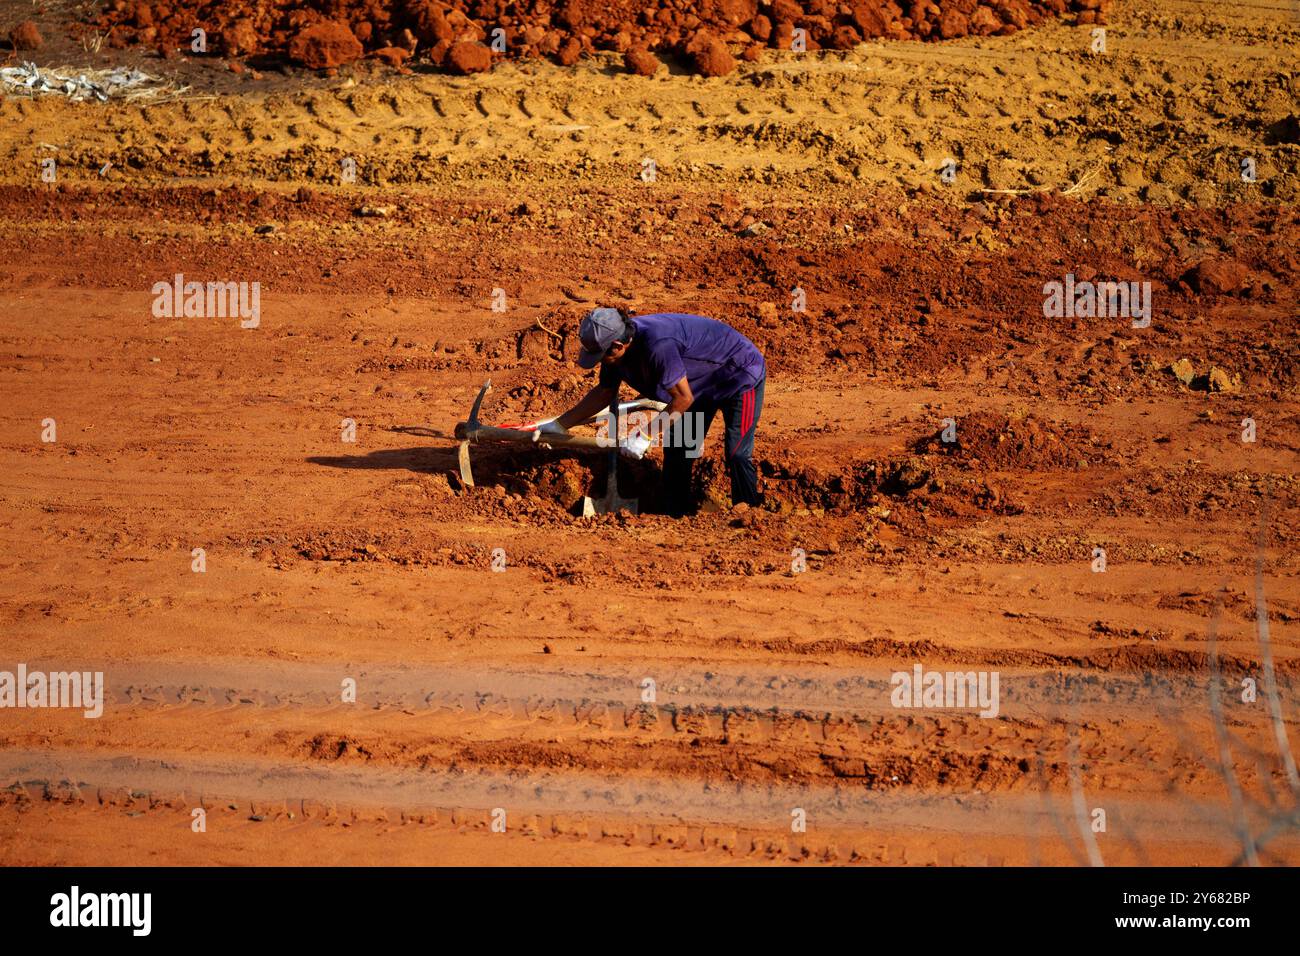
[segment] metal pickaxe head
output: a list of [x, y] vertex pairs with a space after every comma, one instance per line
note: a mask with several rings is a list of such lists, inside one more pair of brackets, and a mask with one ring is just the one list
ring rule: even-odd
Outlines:
[[480, 426], [479, 414], [483, 400], [486, 395], [491, 389], [490, 377], [481, 388], [473, 404], [467, 423], [470, 429], [474, 429]]
[[474, 486], [469, 453], [470, 436], [480, 427], [479, 414], [484, 397], [491, 389], [491, 383], [489, 378], [480, 390], [473, 404], [468, 420], [457, 425], [455, 434], [462, 439], [459, 444], [458, 459], [460, 475], [463, 485], [468, 488]]

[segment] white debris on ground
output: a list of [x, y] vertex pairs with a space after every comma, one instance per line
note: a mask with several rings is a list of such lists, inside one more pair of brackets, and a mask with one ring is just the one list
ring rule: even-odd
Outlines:
[[111, 98], [126, 100], [181, 94], [189, 87], [177, 88], [173, 83], [137, 70], [121, 67], [108, 70], [80, 70], [37, 67], [34, 63], [25, 63], [21, 66], [0, 68], [0, 93], [7, 95], [28, 95], [33, 96], [45, 94], [66, 96], [72, 101], [106, 101]]

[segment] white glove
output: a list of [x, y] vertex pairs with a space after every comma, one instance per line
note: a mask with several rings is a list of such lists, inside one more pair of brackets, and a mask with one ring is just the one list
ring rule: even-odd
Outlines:
[[567, 430], [556, 420], [552, 419], [539, 425], [537, 429], [540, 433], [545, 434], [563, 435], [568, 434]]
[[652, 440], [640, 431], [636, 431], [628, 436], [620, 445], [620, 451], [627, 457], [635, 459], [641, 459], [649, 448]]

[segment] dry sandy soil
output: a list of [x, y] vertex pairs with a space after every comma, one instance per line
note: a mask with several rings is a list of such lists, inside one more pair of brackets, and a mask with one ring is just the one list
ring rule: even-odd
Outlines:
[[[1295, 767], [1279, 755], [1278, 728], [1295, 740], [1300, 659], [1300, 351], [1297, 310], [1300, 20], [1293, 5], [1157, 1], [1113, 10], [1105, 56], [1089, 53], [1090, 31], [1059, 21], [1011, 36], [929, 44], [871, 42], [845, 54], [771, 54], [725, 78], [627, 76], [615, 59], [505, 65], [473, 79], [342, 70], [336, 78], [234, 75], [214, 65], [52, 45], [36, 62], [138, 62], [192, 90], [175, 98], [101, 105], [9, 97], [0, 107], [0, 669], [103, 670], [109, 694], [101, 719], [59, 709], [0, 710], [0, 811], [0, 863], [685, 864], [1207, 864], [1300, 862]], [[733, 323], [766, 350], [770, 375], [757, 452], [769, 507], [729, 511], [714, 434], [699, 472], [700, 515], [574, 518], [573, 505], [606, 480], [599, 457], [474, 446], [475, 488], [459, 483], [453, 430], [488, 377], [485, 421], [517, 422], [566, 408], [589, 384], [573, 363], [577, 319], [596, 302], [709, 314]], [[1153, 319], [1043, 317], [1043, 284], [1066, 276], [1151, 282]], [[999, 674], [1000, 712], [893, 707], [890, 676], [915, 667]], [[262, 319], [153, 317], [151, 286], [178, 273], [199, 281], [260, 282]], [[623, 488], [656, 503], [657, 453], [622, 473]], [[1264, 595], [1275, 679], [1269, 681], [1256, 620]], [[56, 159], [57, 182], [40, 181], [40, 159]], [[1194, 366], [1188, 386], [1169, 367], [1182, 358]], [[342, 159], [356, 160], [357, 183], [341, 182]]]

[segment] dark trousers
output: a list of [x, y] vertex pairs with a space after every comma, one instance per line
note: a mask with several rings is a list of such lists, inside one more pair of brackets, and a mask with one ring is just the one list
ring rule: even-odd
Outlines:
[[685, 412], [685, 416], [695, 416], [693, 429], [684, 429], [681, 419], [669, 429], [668, 442], [664, 450], [664, 475], [665, 509], [668, 514], [679, 517], [691, 511], [690, 484], [695, 458], [687, 454], [689, 443], [693, 439], [694, 446], [691, 450], [698, 453], [715, 415], [720, 410], [725, 424], [725, 458], [731, 484], [732, 504], [744, 503], [754, 506], [761, 504], [753, 455], [756, 427], [761, 414], [765, 383], [765, 377], [754, 388], [722, 401], [697, 401]]

